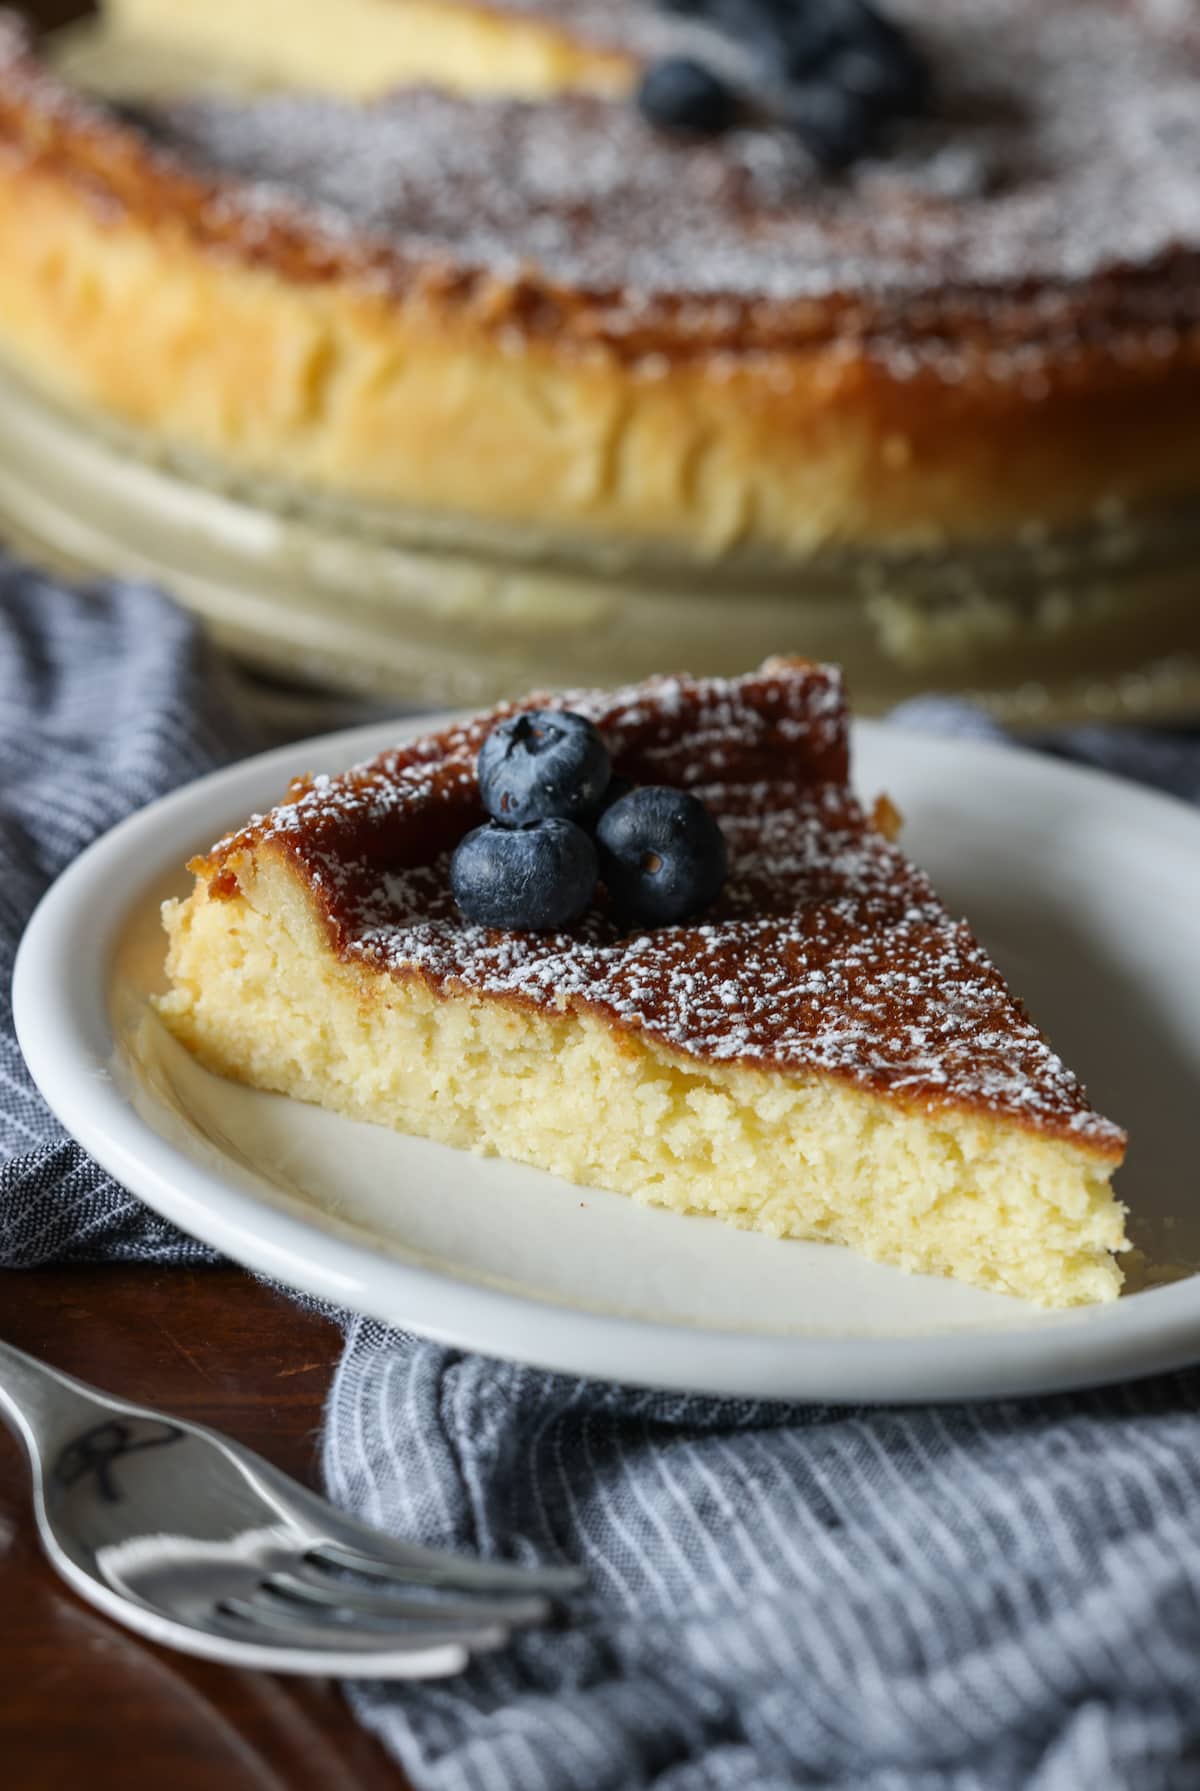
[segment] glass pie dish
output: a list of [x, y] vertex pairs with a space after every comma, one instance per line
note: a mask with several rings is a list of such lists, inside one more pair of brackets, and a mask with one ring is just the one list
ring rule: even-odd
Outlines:
[[0, 527], [11, 544], [56, 568], [149, 577], [202, 618], [220, 642], [254, 666], [306, 684], [416, 705], [489, 702], [520, 689], [632, 681], [671, 664], [702, 674], [733, 674], [778, 651], [843, 663], [860, 710], [873, 713], [928, 689], [970, 695], [1007, 723], [1032, 725], [1083, 719], [1188, 718], [1200, 711], [1200, 507], [1184, 506], [1135, 527], [1115, 507], [1070, 537], [1039, 530], [995, 548], [886, 555], [847, 550], [786, 572], [734, 556], [698, 567], [611, 544], [580, 544], [539, 533], [315, 497], [267, 481], [228, 477], [107, 419], [70, 413], [5, 372], [0, 378]]

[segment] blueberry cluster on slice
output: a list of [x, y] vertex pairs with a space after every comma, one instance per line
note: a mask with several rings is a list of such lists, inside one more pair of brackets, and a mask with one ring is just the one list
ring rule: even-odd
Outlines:
[[[764, 90], [753, 110], [791, 130], [825, 171], [838, 171], [874, 148], [887, 125], [899, 117], [921, 113], [928, 104], [930, 84], [926, 61], [907, 35], [866, 0], [660, 0], [666, 10], [697, 19], [736, 39], [761, 69]], [[721, 77], [690, 57], [669, 57], [648, 67], [637, 96], [643, 115], [659, 128], [694, 134], [719, 134], [747, 114], [747, 101]]]
[[602, 880], [615, 914], [627, 924], [670, 925], [709, 907], [723, 886], [727, 865], [725, 844], [718, 823], [697, 796], [670, 787], [638, 786], [612, 774], [609, 754], [597, 729], [584, 717], [569, 711], [527, 710], [499, 722], [484, 741], [477, 763], [481, 800], [492, 819], [468, 833], [455, 850], [450, 865], [451, 887], [461, 914], [474, 925], [515, 930], [558, 930], [576, 922], [592, 903]]

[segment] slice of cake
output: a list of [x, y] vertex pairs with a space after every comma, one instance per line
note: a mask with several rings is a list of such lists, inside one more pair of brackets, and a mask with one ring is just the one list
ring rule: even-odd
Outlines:
[[194, 893], [165, 907], [172, 989], [158, 1007], [168, 1026], [211, 1070], [372, 1121], [539, 1166], [569, 1179], [786, 1237], [835, 1241], [902, 1268], [944, 1274], [1055, 1306], [1113, 1299], [1120, 1288], [1124, 1212], [1108, 1185], [1125, 1149], [1123, 1132], [1096, 1113], [971, 934], [889, 839], [890, 809], [867, 815], [848, 787], [848, 721], [839, 672], [797, 661], [772, 661], [757, 674], [731, 681], [661, 678], [625, 691], [536, 700], [590, 719], [609, 750], [614, 777], [694, 793], [721, 824], [729, 872], [715, 902], [687, 924], [621, 927], [600, 896], [568, 931], [491, 930], [463, 920], [450, 885], [450, 854], [484, 818], [476, 759], [504, 708], [402, 746], [339, 776], [297, 780], [284, 801], [194, 861]]

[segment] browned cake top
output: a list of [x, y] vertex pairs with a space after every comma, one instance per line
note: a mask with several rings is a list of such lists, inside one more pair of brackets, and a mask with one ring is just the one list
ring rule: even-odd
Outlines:
[[[996, 372], [1117, 337], [1165, 356], [1196, 326], [1200, 291], [1200, 25], [1176, 0], [903, 0], [893, 8], [925, 43], [942, 96], [934, 118], [908, 126], [893, 152], [836, 181], [821, 178], [795, 140], [776, 130], [742, 129], [717, 142], [678, 142], [647, 127], [630, 103], [577, 96], [532, 103], [409, 90], [367, 107], [313, 94], [183, 99], [146, 112], [139, 126], [70, 95], [25, 55], [13, 25], [0, 37], [0, 141], [60, 172], [71, 169], [97, 205], [150, 216], [213, 247], [305, 280], [349, 276], [384, 293], [428, 289], [446, 303], [479, 300], [498, 326], [604, 343], [636, 355], [866, 337], [901, 370], [912, 355], [954, 372], [964, 355], [990, 356]], [[643, 0], [577, 1], [558, 16], [587, 34], [638, 46], [665, 28]]]
[[948, 916], [924, 875], [874, 828], [847, 787], [847, 717], [839, 674], [831, 669], [780, 662], [739, 681], [662, 679], [619, 693], [575, 693], [548, 700], [586, 713], [602, 731], [620, 776], [693, 788], [719, 816], [730, 850], [730, 875], [718, 904], [696, 924], [623, 933], [599, 911], [568, 933], [491, 932], [462, 922], [448, 888], [448, 853], [482, 814], [474, 763], [481, 741], [501, 710], [395, 750], [352, 772], [297, 784], [289, 801], [223, 842], [203, 864], [217, 897], [235, 893], [239, 859], [263, 846], [284, 852], [304, 877], [342, 958], [449, 992], [466, 989], [544, 1009], [581, 1008], [688, 1057], [773, 1071], [832, 1073], [864, 1089], [918, 1105], [976, 1108], [1075, 1140], [1101, 1156], [1120, 1157], [1124, 1134], [1091, 1110], [1078, 1083], [1011, 996], [967, 927]]

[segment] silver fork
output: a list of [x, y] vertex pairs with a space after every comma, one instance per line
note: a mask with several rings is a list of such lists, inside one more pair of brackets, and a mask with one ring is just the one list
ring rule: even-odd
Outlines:
[[75, 1590], [105, 1613], [159, 1643], [231, 1664], [288, 1672], [401, 1679], [446, 1676], [462, 1670], [473, 1653], [502, 1646], [516, 1628], [549, 1620], [556, 1601], [583, 1584], [578, 1570], [487, 1563], [404, 1544], [346, 1517], [252, 1452], [211, 1430], [111, 1397], [0, 1343], [0, 1413], [26, 1445], [32, 1470], [35, 1515], [50, 1561]]

